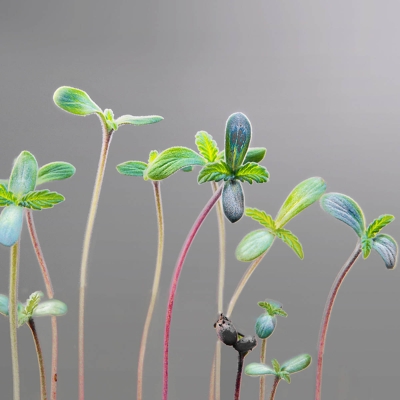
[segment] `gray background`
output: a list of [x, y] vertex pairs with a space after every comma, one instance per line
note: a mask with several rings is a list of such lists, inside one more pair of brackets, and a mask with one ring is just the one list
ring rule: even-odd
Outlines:
[[[56, 159], [71, 162], [78, 168], [74, 179], [49, 185], [66, 196], [66, 203], [34, 216], [58, 298], [68, 303], [69, 313], [60, 319], [59, 400], [77, 398], [77, 320], [80, 253], [101, 142], [100, 124], [95, 117], [81, 118], [61, 112], [52, 102], [53, 91], [63, 84], [85, 89], [102, 108], [112, 108], [116, 115], [161, 114], [166, 120], [153, 126], [121, 128], [113, 137], [91, 250], [86, 325], [86, 399], [134, 399], [138, 349], [150, 294], [155, 261], [157, 232], [151, 183], [119, 175], [114, 167], [125, 160], [146, 160], [150, 150], [179, 145], [194, 147], [194, 134], [201, 129], [210, 132], [223, 148], [224, 123], [232, 112], [241, 111], [249, 115], [254, 131], [252, 145], [269, 148], [264, 163], [271, 175], [269, 184], [245, 186], [246, 204], [275, 214], [293, 186], [312, 175], [325, 178], [329, 190], [345, 193], [360, 203], [369, 221], [383, 213], [399, 215], [400, 76], [398, 2], [373, 0], [301, 1], [256, 0], [148, 1], [41, 0], [37, 1], [2, 1], [0, 8], [0, 43], [1, 177], [7, 177], [13, 160], [25, 148], [35, 154], [40, 166]], [[399, 391], [400, 276], [398, 270], [388, 272], [379, 256], [374, 252], [367, 261], [359, 260], [342, 287], [333, 314], [327, 342], [323, 386], [323, 400], [355, 399], [396, 399]], [[305, 259], [301, 262], [285, 244], [277, 242], [251, 279], [232, 316], [235, 324], [249, 334], [261, 310], [255, 303], [267, 297], [281, 301], [290, 317], [279, 320], [277, 330], [269, 342], [267, 356], [282, 361], [305, 351], [315, 356], [319, 325], [326, 297], [335, 275], [356, 244], [354, 231], [325, 214], [316, 204], [288, 224], [304, 245]], [[217, 226], [214, 212], [203, 226], [188, 257], [181, 279], [173, 318], [170, 366], [170, 399], [207, 399], [210, 368], [216, 337], [212, 325], [216, 317], [216, 286], [218, 255]], [[167, 237], [162, 282], [145, 364], [145, 399], [161, 398], [162, 340], [165, 304], [174, 265], [186, 233], [211, 194], [210, 185], [196, 185], [196, 174], [177, 173], [162, 184]], [[19, 332], [22, 399], [39, 399], [38, 370], [29, 330], [24, 326]], [[227, 227], [227, 261], [226, 302], [230, 297], [247, 265], [235, 260], [234, 251], [241, 238], [259, 225], [247, 218]], [[44, 286], [26, 229], [22, 236], [20, 300]], [[312, 399], [314, 391], [315, 364], [278, 388], [277, 399]], [[0, 399], [11, 399], [11, 367], [7, 319], [0, 321]], [[223, 348], [222, 400], [233, 398], [236, 356], [230, 348]], [[37, 321], [48, 369], [50, 365], [50, 320]], [[258, 395], [258, 380], [244, 376], [242, 399], [255, 399]], [[2, 247], [0, 292], [8, 292], [8, 249]], [[384, 230], [400, 239], [398, 220]], [[258, 360], [258, 349], [247, 357], [247, 362]]]

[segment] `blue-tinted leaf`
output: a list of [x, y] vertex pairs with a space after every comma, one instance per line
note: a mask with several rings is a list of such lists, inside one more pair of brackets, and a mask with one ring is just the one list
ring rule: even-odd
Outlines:
[[372, 246], [380, 255], [385, 263], [386, 267], [389, 269], [394, 269], [397, 263], [398, 247], [397, 243], [390, 235], [382, 234], [378, 234], [372, 241]]
[[0, 294], [0, 314], [4, 314], [2, 315], [7, 316], [9, 315], [9, 300], [7, 296], [2, 294]]
[[285, 371], [289, 373], [295, 373], [305, 369], [306, 368], [311, 364], [312, 359], [310, 355], [308, 354], [301, 354], [289, 360], [282, 364], [281, 369], [281, 371]]
[[252, 261], [260, 256], [264, 253], [271, 247], [274, 240], [276, 237], [265, 229], [259, 229], [251, 232], [245, 236], [239, 244], [237, 248], [235, 253], [236, 257], [239, 261], [246, 262]]
[[223, 210], [226, 217], [231, 223], [234, 223], [241, 219], [244, 213], [244, 195], [240, 181], [232, 180], [225, 183], [222, 194], [222, 200]]
[[277, 320], [276, 316], [272, 316], [267, 313], [262, 313], [264, 314], [260, 315], [256, 321], [255, 327], [255, 331], [258, 337], [262, 339], [265, 339], [272, 335], [274, 331], [276, 326]]
[[248, 150], [245, 158], [243, 164], [245, 164], [249, 162], [253, 162], [258, 163], [262, 161], [266, 155], [267, 149], [263, 147], [255, 147], [253, 148], [248, 148]]
[[339, 193], [329, 193], [321, 197], [320, 203], [323, 209], [334, 217], [352, 227], [358, 236], [361, 238], [365, 230], [365, 220], [364, 215], [360, 207], [354, 200], [347, 196]]
[[56, 105], [63, 110], [76, 115], [86, 116], [91, 114], [96, 113], [102, 114], [102, 111], [98, 105], [91, 99], [87, 93], [79, 89], [74, 88], [72, 87], [64, 86], [57, 89], [53, 95], [53, 99]]
[[53, 299], [39, 303], [39, 305], [34, 309], [33, 313], [33, 317], [48, 316], [61, 316], [66, 314], [68, 309], [66, 304], [59, 300]]
[[116, 168], [120, 174], [130, 176], [143, 176], [143, 171], [147, 168], [147, 164], [143, 162], [139, 161], [128, 161], [117, 165], [117, 167]]
[[8, 190], [10, 191], [18, 198], [22, 196], [35, 189], [36, 185], [36, 181], [38, 172], [38, 166], [37, 162], [35, 158], [30, 152], [26, 151], [22, 151], [16, 160], [14, 165], [10, 176]]
[[273, 375], [277, 375], [273, 368], [267, 365], [259, 363], [251, 363], [246, 366], [244, 371], [246, 375], [253, 376]]
[[59, 180], [63, 180], [72, 177], [75, 173], [76, 169], [72, 164], [65, 162], [52, 162], [41, 167], [38, 172], [37, 180], [36, 185], [39, 185], [51, 181]]
[[24, 212], [23, 208], [13, 205], [11, 205], [5, 208], [4, 208], [0, 215], [0, 243], [4, 245], [9, 247], [14, 245], [18, 240], [20, 236], [21, 231], [23, 222], [23, 216]]
[[164, 118], [160, 116], [154, 115], [145, 116], [141, 116], [123, 115], [115, 120], [118, 126], [129, 124], [132, 125], [137, 125], [135, 126], [150, 124], [156, 123], [162, 121]]

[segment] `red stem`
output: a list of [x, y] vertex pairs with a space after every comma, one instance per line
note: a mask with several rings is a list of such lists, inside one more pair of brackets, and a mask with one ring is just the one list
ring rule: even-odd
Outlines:
[[280, 378], [277, 376], [276, 375], [274, 381], [270, 395], [270, 400], [274, 400], [277, 388], [280, 381]]
[[361, 252], [361, 244], [358, 240], [356, 247], [351, 255], [339, 272], [331, 288], [325, 307], [320, 331], [318, 349], [318, 360], [316, 376], [316, 381], [315, 400], [320, 400], [321, 398], [322, 372], [323, 362], [323, 357], [326, 340], [326, 337], [332, 310], [337, 294], [341, 285], [351, 268], [355, 263]]
[[244, 358], [247, 353], [243, 353], [239, 352], [238, 355], [238, 365], [236, 381], [235, 387], [235, 391], [234, 400], [239, 400], [240, 398], [240, 390], [242, 377], [243, 365]]
[[166, 315], [164, 338], [164, 349], [163, 372], [163, 400], [168, 400], [168, 372], [169, 350], [169, 342], [171, 322], [174, 302], [176, 292], [181, 272], [186, 256], [193, 241], [201, 225], [221, 195], [223, 187], [223, 185], [221, 185], [208, 202], [194, 223], [184, 243], [176, 265], [172, 280], [169, 296]]

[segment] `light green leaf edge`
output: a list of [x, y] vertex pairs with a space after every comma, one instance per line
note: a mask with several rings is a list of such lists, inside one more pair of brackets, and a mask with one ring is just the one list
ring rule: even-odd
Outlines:
[[216, 142], [211, 135], [204, 131], [198, 131], [195, 136], [195, 142], [199, 152], [207, 161], [211, 163], [216, 161], [218, 154], [219, 150]]
[[76, 172], [76, 168], [71, 164], [66, 162], [62, 162], [56, 161], [58, 162], [52, 162], [47, 164], [43, 166], [39, 169], [36, 184], [36, 186], [40, 185], [47, 182], [67, 179], [73, 176]]

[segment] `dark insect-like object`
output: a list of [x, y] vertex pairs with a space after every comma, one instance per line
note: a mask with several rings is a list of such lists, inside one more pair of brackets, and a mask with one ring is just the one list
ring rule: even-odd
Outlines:
[[218, 320], [214, 323], [214, 327], [216, 331], [218, 337], [225, 345], [232, 346], [238, 341], [238, 333], [236, 329], [232, 323], [225, 315], [221, 313]]

